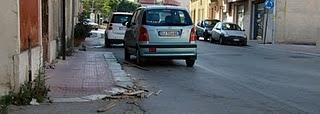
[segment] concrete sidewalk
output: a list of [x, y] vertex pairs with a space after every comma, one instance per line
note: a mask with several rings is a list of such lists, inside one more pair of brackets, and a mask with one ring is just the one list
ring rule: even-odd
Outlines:
[[49, 84], [51, 91], [49, 94], [50, 97], [78, 97], [90, 95], [95, 94], [103, 94], [105, 90], [110, 90], [113, 84], [113, 78], [111, 72], [108, 68], [108, 66], [104, 58], [104, 53], [100, 52], [84, 52], [80, 51], [75, 53], [75, 55], [69, 58], [65, 61], [61, 61], [56, 65], [56, 69], [50, 70], [47, 72], [49, 79], [47, 82]]
[[47, 73], [49, 78], [47, 82], [50, 87], [49, 97], [55, 102], [83, 102], [96, 100], [100, 99], [106, 95], [116, 86], [122, 86], [126, 87], [129, 86], [133, 86], [132, 80], [127, 75], [111, 52], [104, 52], [84, 51], [80, 51], [75, 53], [75, 55], [69, 58], [65, 61], [61, 61], [56, 65], [56, 69], [50, 69]]
[[252, 46], [256, 46], [261, 48], [270, 49], [278, 51], [288, 52], [291, 53], [295, 53], [309, 55], [316, 56], [320, 56], [320, 48], [316, 46], [312, 45], [301, 45], [285, 44], [260, 44], [256, 41], [249, 41], [249, 43], [248, 44]]

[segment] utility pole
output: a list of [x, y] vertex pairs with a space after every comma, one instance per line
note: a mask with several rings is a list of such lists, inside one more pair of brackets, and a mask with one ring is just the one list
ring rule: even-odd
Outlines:
[[65, 0], [62, 0], [62, 54], [63, 60], [66, 60], [66, 25], [65, 27], [66, 22], [64, 21], [66, 21], [65, 16], [65, 9], [66, 3], [65, 5]]

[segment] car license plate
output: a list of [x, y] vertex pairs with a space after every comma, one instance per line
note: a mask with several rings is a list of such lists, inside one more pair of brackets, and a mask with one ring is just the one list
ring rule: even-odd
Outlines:
[[239, 39], [234, 39], [234, 41], [239, 41]]
[[180, 34], [180, 31], [160, 31], [159, 34], [159, 36], [163, 36], [172, 37], [180, 36], [181, 32]]

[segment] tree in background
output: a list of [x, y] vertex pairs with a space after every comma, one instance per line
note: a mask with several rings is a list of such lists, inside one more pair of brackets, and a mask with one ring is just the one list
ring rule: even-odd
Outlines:
[[[108, 16], [111, 12], [115, 11], [128, 12], [133, 12], [137, 7], [138, 9], [139, 5], [135, 3], [131, 2], [127, 0], [82, 0], [84, 10], [83, 13], [85, 14], [86, 18], [89, 18], [90, 14], [92, 11], [94, 8], [94, 13], [100, 12], [104, 18], [105, 17]], [[93, 9], [92, 8], [93, 5]]]
[[136, 4], [136, 3], [125, 0], [121, 0], [121, 2], [119, 3], [117, 8], [116, 11], [121, 12], [132, 12], [136, 10], [140, 5]]

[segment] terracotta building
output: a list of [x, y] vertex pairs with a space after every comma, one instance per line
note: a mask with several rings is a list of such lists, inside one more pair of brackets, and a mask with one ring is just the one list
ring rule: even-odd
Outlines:
[[[16, 91], [22, 83], [35, 79], [39, 69], [46, 63], [50, 63], [59, 56], [60, 46], [61, 48], [62, 18], [62, 4], [61, 0], [2, 0], [0, 3], [0, 15], [4, 15], [0, 21], [0, 24], [3, 26], [0, 30], [0, 92], [0, 96], [12, 91]], [[73, 26], [77, 19], [77, 15], [80, 4], [79, 0], [68, 0], [66, 3], [65, 11], [66, 29], [66, 38], [70, 40], [72, 32]]]

